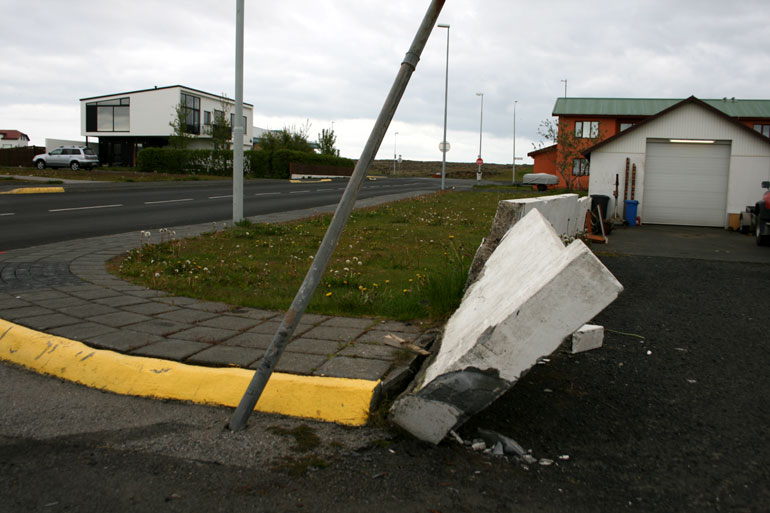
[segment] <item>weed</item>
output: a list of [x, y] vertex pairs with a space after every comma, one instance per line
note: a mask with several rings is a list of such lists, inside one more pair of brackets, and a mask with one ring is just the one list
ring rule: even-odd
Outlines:
[[305, 424], [302, 424], [291, 429], [283, 428], [279, 426], [272, 426], [268, 428], [271, 433], [286, 437], [293, 437], [296, 444], [292, 449], [297, 452], [308, 452], [319, 447], [321, 445], [321, 441], [317, 434], [310, 427]]

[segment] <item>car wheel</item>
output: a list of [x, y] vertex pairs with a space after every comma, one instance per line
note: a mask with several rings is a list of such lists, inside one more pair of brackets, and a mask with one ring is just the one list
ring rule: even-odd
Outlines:
[[537, 186], [537, 190], [542, 192], [547, 190], [547, 186], [544, 184], [538, 184]]
[[72, 163], [71, 161], [70, 167], [72, 171], [77, 171], [80, 169], [80, 165], [78, 161], [73, 161]]
[[45, 169], [46, 165], [44, 160], [43, 159], [39, 159], [36, 163], [36, 167], [38, 170], [42, 170]]
[[756, 244], [759, 246], [770, 245], [770, 235], [762, 235], [762, 224], [765, 224], [761, 221], [757, 221], [755, 230], [756, 240]]

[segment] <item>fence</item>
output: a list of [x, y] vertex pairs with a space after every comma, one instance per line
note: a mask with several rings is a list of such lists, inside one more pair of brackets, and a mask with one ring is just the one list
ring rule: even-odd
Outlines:
[[0, 167], [33, 167], [32, 160], [35, 155], [46, 153], [45, 147], [31, 146], [26, 147], [6, 148], [0, 150]]

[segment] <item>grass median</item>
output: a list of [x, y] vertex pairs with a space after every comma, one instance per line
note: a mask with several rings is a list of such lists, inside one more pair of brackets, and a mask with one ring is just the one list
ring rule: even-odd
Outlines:
[[[444, 320], [459, 305], [469, 266], [477, 247], [488, 232], [499, 200], [542, 195], [535, 192], [502, 189], [490, 191], [444, 192], [356, 211], [352, 215], [320, 284], [308, 308], [308, 312], [333, 315], [370, 316], [399, 320]], [[155, 245], [145, 244], [108, 263], [110, 270], [125, 279], [148, 287], [178, 295], [264, 309], [284, 310], [288, 308], [301, 284], [331, 220], [330, 214], [278, 225], [243, 222], [233, 228], [204, 234], [195, 238], [179, 240], [168, 229], [161, 232], [165, 242]]]

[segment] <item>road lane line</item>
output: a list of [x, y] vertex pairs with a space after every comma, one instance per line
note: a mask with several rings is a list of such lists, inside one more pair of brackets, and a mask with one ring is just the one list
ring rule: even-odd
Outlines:
[[213, 196], [207, 198], [209, 199], [219, 199], [228, 198], [232, 198], [232, 195], [224, 195], [220, 196]]
[[181, 202], [194, 201], [194, 199], [192, 198], [186, 198], [184, 199], [164, 200], [158, 201], [144, 202], [145, 205], [156, 204], [172, 203]]
[[254, 196], [258, 196], [273, 195], [279, 195], [282, 193], [278, 192], [268, 192], [264, 193], [255, 193]]
[[307, 190], [303, 190], [301, 191], [290, 191], [289, 194], [309, 193], [313, 191]]
[[82, 207], [63, 208], [59, 209], [49, 209], [48, 212], [61, 212], [70, 211], [85, 210], [94, 209], [109, 208], [122, 207], [124, 204], [113, 204], [109, 205], [102, 205]]
[[11, 216], [15, 215], [15, 213], [0, 213], [0, 216]]

